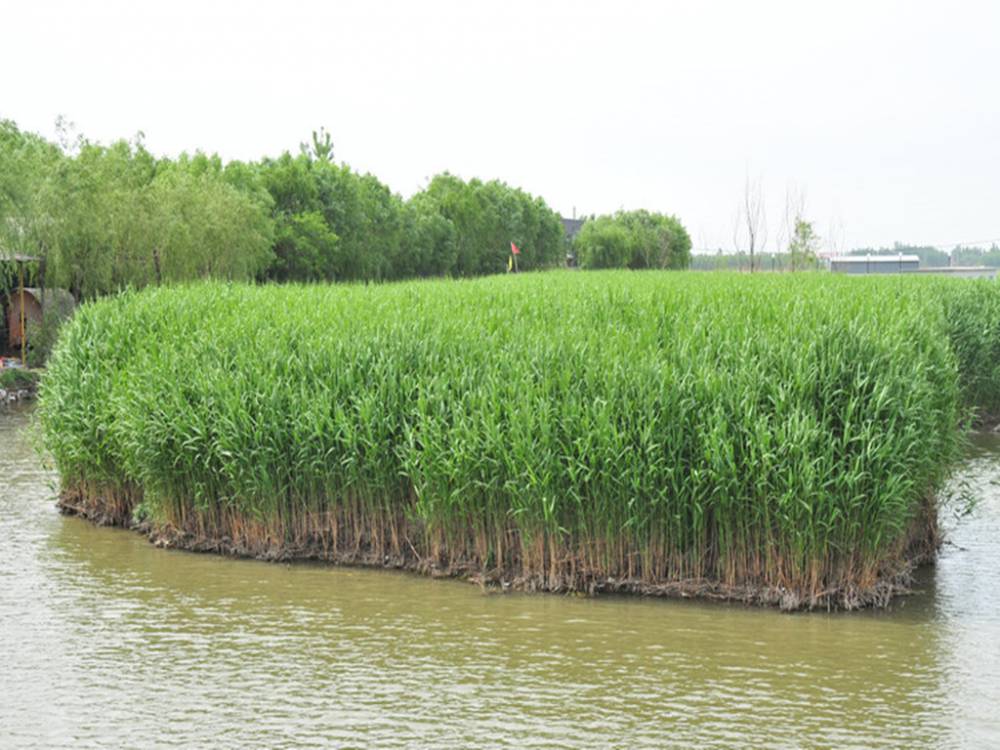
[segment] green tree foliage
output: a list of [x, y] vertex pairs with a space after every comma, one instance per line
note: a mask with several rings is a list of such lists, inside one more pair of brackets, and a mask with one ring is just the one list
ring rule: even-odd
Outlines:
[[[0, 259], [6, 254], [39, 256], [40, 234], [46, 222], [42, 201], [49, 174], [62, 158], [62, 153], [56, 146], [33, 134], [20, 131], [14, 122], [0, 119]], [[0, 289], [13, 283], [18, 269], [12, 264], [0, 264]]]
[[277, 222], [274, 248], [275, 258], [268, 271], [270, 277], [280, 281], [303, 280], [319, 277], [335, 278], [337, 274], [339, 236], [329, 227], [320, 211], [305, 211], [284, 216]]
[[[154, 157], [139, 138], [103, 145], [80, 138], [70, 147], [61, 147], [0, 121], [0, 251], [41, 256], [44, 285], [68, 288], [79, 301], [121, 289], [209, 277], [234, 280], [279, 281], [375, 281], [434, 276], [475, 276], [506, 271], [512, 241], [520, 248], [519, 269], [534, 270], [561, 264], [566, 248], [562, 221], [542, 199], [499, 181], [465, 180], [444, 172], [406, 201], [375, 177], [334, 162], [332, 137], [322, 128], [299, 151], [257, 161], [222, 163], [220, 157], [197, 153], [173, 159]], [[606, 244], [593, 254], [595, 267], [678, 268], [687, 266], [691, 241], [676, 218], [639, 211], [607, 218], [620, 228], [601, 234], [604, 218], [589, 230]]]
[[682, 269], [690, 265], [692, 244], [689, 234], [676, 217], [640, 210], [596, 217], [586, 222], [577, 237], [574, 244], [581, 266], [585, 268]]
[[606, 268], [624, 268], [629, 266], [632, 256], [632, 237], [626, 228], [612, 216], [602, 216], [586, 222], [581, 229], [575, 241], [576, 252], [582, 267], [599, 269]]
[[789, 253], [793, 270], [813, 267], [817, 266], [817, 251], [819, 247], [819, 239], [814, 230], [812, 223], [800, 217], [796, 217], [793, 234], [789, 244]]
[[483, 182], [476, 179], [466, 182], [451, 174], [445, 173], [433, 178], [427, 188], [411, 200], [411, 207], [425, 223], [427, 214], [436, 214], [445, 219], [450, 226], [450, 231], [438, 224], [433, 237], [442, 244], [429, 247], [425, 244], [420, 248], [433, 265], [440, 265], [443, 258], [454, 258], [449, 272], [459, 277], [495, 273], [505, 269], [512, 241], [522, 250], [518, 266], [524, 271], [556, 265], [561, 259], [563, 248], [563, 231], [560, 219], [542, 200], [498, 181]]
[[402, 272], [401, 276], [438, 276], [447, 274], [457, 267], [458, 251], [455, 224], [440, 212], [434, 200], [425, 191], [416, 195], [408, 202], [404, 216], [405, 233], [409, 240], [407, 250], [401, 253], [397, 266]]
[[951, 254], [952, 264], [957, 266], [974, 265], [981, 265], [993, 267], [1000, 267], [1000, 247], [994, 243], [987, 249], [976, 247], [970, 247], [958, 246], [954, 248]]
[[149, 217], [155, 223], [152, 228], [154, 267], [157, 282], [207, 277], [234, 280], [253, 279], [271, 260], [273, 227], [263, 209], [262, 196], [244, 193], [224, 180], [220, 164], [213, 162], [210, 169], [200, 169], [205, 157], [163, 164], [149, 188]]
[[322, 141], [297, 156], [286, 153], [276, 159], [264, 160], [259, 167], [259, 182], [272, 198], [275, 229], [274, 260], [263, 277], [278, 280], [380, 280], [443, 275], [471, 276], [504, 271], [511, 241], [523, 249], [522, 268], [528, 270], [556, 264], [561, 257], [562, 227], [558, 216], [540, 199], [500, 182], [465, 181], [446, 173], [433, 178], [427, 188], [405, 202], [371, 174], [361, 175], [320, 155], [323, 151]]
[[322, 126], [319, 131], [312, 131], [311, 139], [311, 143], [300, 143], [300, 149], [302, 153], [314, 159], [329, 162], [333, 160], [333, 145], [331, 136]]
[[259, 180], [273, 200], [273, 218], [276, 228], [275, 257], [271, 266], [264, 271], [264, 278], [279, 280], [351, 280], [397, 278], [406, 275], [396, 265], [404, 261], [405, 238], [403, 233], [405, 208], [402, 200], [372, 175], [358, 175], [345, 165], [337, 165], [310, 152], [295, 156], [287, 152], [276, 159], [266, 159], [259, 165]]
[[81, 140], [71, 155], [31, 134], [21, 133], [11, 122], [0, 125], [0, 170], [3, 198], [0, 207], [0, 248], [43, 258], [45, 285], [68, 288], [77, 299], [93, 297], [125, 287], [209, 277], [238, 280], [252, 280], [270, 261], [273, 230], [268, 215], [270, 199], [266, 192], [244, 190], [228, 181], [218, 157], [183, 156], [176, 160], [156, 159], [138, 139], [104, 146]]

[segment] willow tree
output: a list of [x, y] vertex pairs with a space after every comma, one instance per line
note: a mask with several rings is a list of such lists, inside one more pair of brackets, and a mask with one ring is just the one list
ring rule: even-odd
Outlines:
[[558, 215], [541, 199], [499, 181], [464, 180], [447, 172], [434, 177], [426, 188], [411, 199], [411, 204], [418, 213], [441, 216], [450, 226], [451, 232], [440, 231], [440, 237], [448, 237], [442, 252], [454, 255], [454, 261], [447, 272], [459, 276], [472, 276], [499, 272], [505, 268], [512, 241], [523, 250], [520, 260], [521, 268], [527, 270], [555, 265], [560, 261], [563, 250], [563, 229]]
[[582, 268], [676, 269], [686, 268], [690, 265], [692, 241], [687, 231], [676, 217], [642, 210], [630, 211], [620, 211], [614, 214], [597, 217], [585, 222], [573, 243]]
[[[64, 155], [58, 148], [37, 135], [20, 130], [14, 122], [0, 119], [0, 259], [17, 255], [37, 257], [43, 254], [43, 232], [49, 220], [43, 205], [43, 200], [51, 174]], [[13, 264], [0, 263], [0, 286], [9, 286], [15, 282], [17, 271]], [[34, 265], [30, 269], [33, 280], [38, 269]]]
[[68, 288], [77, 299], [93, 297], [127, 287], [208, 277], [250, 280], [269, 262], [273, 232], [266, 207], [257, 195], [243, 192], [226, 181], [220, 160], [202, 155], [184, 156], [177, 160], [156, 160], [139, 141], [118, 141], [108, 146], [84, 142], [75, 158], [62, 160], [54, 172], [45, 199], [45, 212], [50, 218], [45, 227], [46, 275], [49, 284]]

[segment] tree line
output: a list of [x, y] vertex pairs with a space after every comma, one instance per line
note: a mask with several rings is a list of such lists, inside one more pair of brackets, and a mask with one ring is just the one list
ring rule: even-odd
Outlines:
[[[952, 266], [984, 266], [1000, 268], [1000, 247], [995, 243], [986, 248], [957, 245], [950, 252], [934, 246], [912, 245], [897, 242], [890, 247], [865, 247], [852, 249], [846, 253], [855, 256], [878, 255], [915, 255], [919, 257], [921, 268], [938, 268]], [[690, 267], [695, 270], [749, 270], [749, 256], [746, 252], [727, 253], [720, 250], [712, 253], [699, 253], [692, 256]], [[758, 252], [754, 267], [759, 270], [785, 271], [820, 267], [815, 254], [797, 257], [791, 252], [774, 253]]]
[[[813, 270], [821, 268], [821, 263], [814, 252], [805, 253], [797, 250], [793, 252], [771, 252], [757, 251], [753, 263], [753, 271], [780, 271], [784, 272]], [[706, 271], [751, 271], [749, 254], [745, 252], [725, 252], [720, 249], [715, 252], [693, 254], [690, 266], [691, 270]]]
[[66, 148], [4, 121], [0, 123], [0, 249], [40, 258], [45, 285], [68, 288], [77, 299], [93, 298], [122, 288], [208, 277], [248, 281], [337, 281], [386, 280], [425, 276], [468, 276], [504, 271], [511, 241], [524, 250], [519, 263], [525, 271], [562, 263], [565, 247], [561, 219], [543, 200], [499, 181], [463, 180], [446, 172], [433, 178], [425, 188], [406, 201], [373, 176], [334, 162], [328, 135], [319, 133], [298, 152], [252, 162], [223, 162], [219, 157], [198, 153], [173, 159], [154, 157], [139, 138], [105, 145], [80, 139]]
[[977, 266], [1000, 267], [1000, 247], [995, 242], [987, 248], [957, 245], [951, 251], [947, 251], [935, 246], [911, 245], [897, 242], [890, 248], [859, 248], [851, 251], [851, 255], [893, 255], [897, 254], [918, 255], [921, 267]]
[[640, 210], [590, 218], [573, 245], [567, 241], [560, 217], [541, 198], [497, 180], [462, 179], [445, 171], [407, 200], [376, 178], [335, 161], [330, 135], [321, 129], [297, 151], [253, 161], [229, 161], [199, 152], [172, 158], [155, 157], [144, 145], [142, 136], [105, 145], [80, 137], [53, 142], [0, 120], [0, 250], [41, 258], [33, 283], [69, 289], [78, 301], [132, 287], [209, 277], [255, 282], [378, 281], [431, 276], [475, 276], [506, 271], [511, 241], [521, 248], [519, 270], [531, 270], [562, 265], [568, 252], [585, 268], [686, 268], [690, 261], [691, 239], [678, 218]]

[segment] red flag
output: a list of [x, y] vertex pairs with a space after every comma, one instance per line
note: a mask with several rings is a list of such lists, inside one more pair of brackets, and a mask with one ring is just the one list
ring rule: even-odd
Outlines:
[[520, 255], [520, 251], [518, 247], [512, 242], [510, 244], [511, 246], [511, 250], [512, 254], [516, 255]]

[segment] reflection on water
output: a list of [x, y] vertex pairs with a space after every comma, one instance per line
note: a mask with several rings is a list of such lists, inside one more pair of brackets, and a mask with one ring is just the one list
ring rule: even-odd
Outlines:
[[740, 606], [608, 597], [592, 599], [548, 595], [489, 595], [468, 584], [389, 572], [302, 565], [274, 565], [157, 549], [137, 535], [59, 516], [53, 505], [53, 476], [39, 466], [22, 430], [30, 418], [26, 411], [0, 414], [0, 619], [0, 745], [14, 747], [106, 746], [153, 747], [736, 747], [1000, 747], [1000, 723], [993, 713], [1000, 700], [1000, 500], [1000, 439], [981, 438], [960, 472], [981, 501], [972, 516], [947, 522], [952, 540], [937, 567], [921, 576], [923, 592], [884, 612], [790, 615]]

